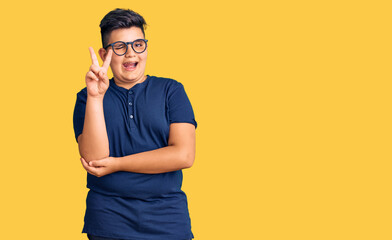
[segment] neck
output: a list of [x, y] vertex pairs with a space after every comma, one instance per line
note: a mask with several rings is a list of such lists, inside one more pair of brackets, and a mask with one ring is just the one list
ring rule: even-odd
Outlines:
[[135, 85], [143, 82], [147, 79], [147, 76], [143, 76], [143, 77], [137, 80], [129, 82], [130, 81], [127, 81], [121, 80], [115, 77], [114, 76], [114, 81], [117, 86], [124, 88], [129, 90], [131, 88]]

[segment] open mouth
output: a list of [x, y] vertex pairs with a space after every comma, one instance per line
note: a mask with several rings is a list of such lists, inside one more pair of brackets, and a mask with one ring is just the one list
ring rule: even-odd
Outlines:
[[136, 69], [136, 67], [138, 63], [139, 62], [125, 62], [127, 63], [123, 63], [123, 66], [126, 70], [131, 71], [135, 69]]

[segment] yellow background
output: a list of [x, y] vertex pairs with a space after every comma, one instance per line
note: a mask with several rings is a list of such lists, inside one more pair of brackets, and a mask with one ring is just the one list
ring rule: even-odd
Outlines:
[[82, 231], [86, 192], [86, 173], [80, 163], [72, 123], [72, 115], [77, 92], [85, 86], [84, 77], [91, 63], [87, 47], [92, 46], [97, 51], [100, 46], [99, 22], [106, 13], [117, 7], [132, 9], [144, 16], [148, 24], [145, 37], [149, 40], [149, 54], [146, 74], [173, 78], [183, 83], [193, 106], [199, 126], [197, 130], [197, 154], [194, 166], [184, 171], [183, 189], [187, 194], [195, 239], [205, 240], [230, 239], [310, 239], [392, 239], [391, 176], [391, 63], [391, 1], [205, 1], [9, 1], [0, 5], [1, 82], [0, 102], [1, 106], [1, 196], [0, 213], [1, 239], [54, 239], [59, 240], [88, 239]]

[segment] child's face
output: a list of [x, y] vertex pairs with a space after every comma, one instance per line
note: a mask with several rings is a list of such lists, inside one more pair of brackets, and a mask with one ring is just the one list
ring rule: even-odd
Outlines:
[[[142, 53], [135, 53], [130, 44], [128, 46], [128, 50], [125, 55], [119, 56], [113, 53], [110, 65], [116, 82], [124, 84], [130, 84], [140, 82], [144, 80], [144, 76], [147, 57], [147, 49]], [[114, 30], [111, 32], [108, 43], [109, 44], [116, 42], [116, 41], [131, 42], [137, 39], [144, 39], [143, 33], [141, 29], [137, 27], [133, 27], [129, 28], [126, 28]], [[136, 62], [136, 66], [134, 65]]]

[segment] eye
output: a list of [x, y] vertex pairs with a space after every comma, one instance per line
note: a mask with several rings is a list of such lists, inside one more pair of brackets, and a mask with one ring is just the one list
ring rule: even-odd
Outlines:
[[126, 48], [125, 47], [125, 45], [121, 43], [118, 43], [113, 46], [114, 48], [114, 49], [118, 50]]
[[142, 40], [138, 40], [134, 43], [134, 47], [139, 47], [137, 48], [141, 47], [144, 47], [145, 46], [145, 42]]

